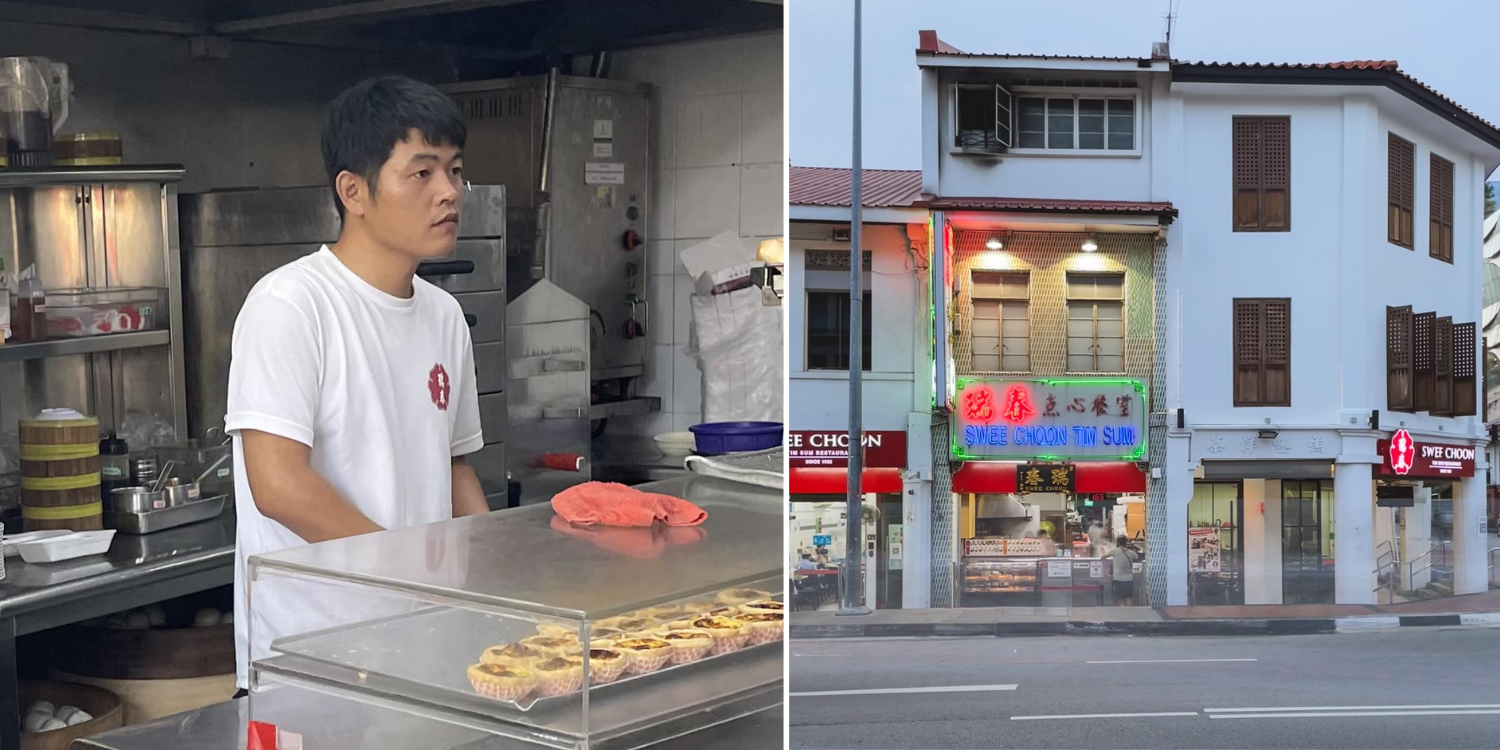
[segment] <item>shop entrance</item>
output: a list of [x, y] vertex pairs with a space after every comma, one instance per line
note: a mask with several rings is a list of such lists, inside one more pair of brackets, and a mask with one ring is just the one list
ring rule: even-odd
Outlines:
[[1334, 565], [1331, 534], [1333, 519], [1333, 480], [1283, 480], [1282, 485], [1282, 584], [1284, 604], [1330, 604], [1334, 602]]
[[[839, 609], [841, 600], [842, 584], [849, 525], [845, 497], [832, 495], [793, 495], [789, 519], [789, 569], [794, 611]], [[866, 494], [860, 521], [866, 550], [875, 549], [873, 559], [866, 553], [864, 603], [874, 608], [899, 608], [901, 604], [904, 543], [902, 519], [902, 497], [896, 494]]]
[[1242, 482], [1196, 482], [1188, 510], [1188, 556], [1189, 578], [1188, 603], [1192, 605], [1240, 605], [1245, 603], [1244, 538], [1244, 495]]

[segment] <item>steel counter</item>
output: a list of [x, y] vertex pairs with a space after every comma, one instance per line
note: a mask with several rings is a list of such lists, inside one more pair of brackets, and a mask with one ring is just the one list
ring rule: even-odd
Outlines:
[[108, 554], [52, 564], [29, 565], [14, 557], [6, 563], [6, 577], [0, 581], [0, 748], [18, 747], [20, 737], [16, 641], [18, 637], [229, 584], [233, 581], [235, 516], [232, 506], [218, 518], [145, 536], [116, 534]]

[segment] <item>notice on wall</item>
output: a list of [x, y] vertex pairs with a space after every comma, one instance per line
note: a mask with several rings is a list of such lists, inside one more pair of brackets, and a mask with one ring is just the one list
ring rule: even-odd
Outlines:
[[594, 141], [592, 154], [594, 158], [612, 158], [613, 154], [612, 141]]
[[1220, 541], [1217, 528], [1209, 527], [1189, 528], [1189, 571], [1196, 573], [1217, 573], [1221, 571], [1221, 558]]
[[888, 570], [898, 570], [902, 569], [904, 538], [903, 525], [890, 523], [887, 527]]
[[1050, 578], [1071, 578], [1072, 572], [1070, 561], [1065, 559], [1045, 560], [1045, 577]]
[[1089, 577], [1095, 579], [1103, 577], [1103, 560], [1097, 560], [1095, 561], [1090, 561], [1088, 564]]
[[598, 139], [612, 139], [613, 135], [613, 121], [609, 119], [595, 119], [593, 123], [593, 138]]
[[1487, 520], [1485, 516], [1479, 516], [1477, 519], [1477, 536], [1482, 539], [1487, 538]]
[[592, 185], [600, 185], [623, 184], [625, 180], [624, 164], [620, 162], [585, 162], [585, 183]]

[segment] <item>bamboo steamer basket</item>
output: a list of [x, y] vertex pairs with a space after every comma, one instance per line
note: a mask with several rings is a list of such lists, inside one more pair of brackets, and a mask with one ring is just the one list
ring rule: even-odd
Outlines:
[[64, 419], [22, 419], [19, 426], [19, 438], [22, 469], [22, 516], [26, 531], [56, 529], [79, 530], [97, 530], [103, 528], [98, 445], [99, 430], [97, 418], [84, 417]]
[[74, 741], [122, 726], [122, 705], [118, 695], [97, 686], [52, 681], [22, 682], [19, 693], [20, 707], [23, 712], [36, 701], [46, 700], [58, 707], [70, 705], [80, 708], [95, 717], [89, 721], [73, 726], [46, 732], [22, 734], [20, 750], [68, 750]]

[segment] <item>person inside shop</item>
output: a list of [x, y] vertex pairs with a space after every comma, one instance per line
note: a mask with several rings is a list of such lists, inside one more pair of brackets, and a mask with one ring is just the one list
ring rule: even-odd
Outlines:
[[1047, 557], [1054, 557], [1056, 554], [1056, 543], [1045, 529], [1034, 534], [1034, 538], [1041, 540], [1042, 556]]
[[813, 559], [812, 553], [806, 552], [802, 552], [801, 557], [796, 564], [796, 570], [800, 571], [807, 570], [816, 570], [820, 568], [820, 564]]
[[1109, 553], [1112, 565], [1113, 591], [1117, 606], [1132, 606], [1133, 600], [1134, 576], [1134, 564], [1138, 558], [1134, 550], [1130, 548], [1128, 538], [1121, 534], [1117, 539], [1115, 548]]
[[244, 696], [249, 662], [267, 656], [272, 639], [347, 623], [348, 607], [289, 585], [256, 592], [253, 609], [247, 610], [246, 559], [291, 547], [488, 512], [480, 480], [464, 457], [483, 448], [470, 332], [455, 298], [415, 275], [419, 263], [454, 253], [463, 193], [462, 156], [467, 130], [455, 102], [433, 87], [405, 77], [385, 76], [359, 82], [331, 102], [321, 132], [321, 152], [342, 225], [338, 241], [267, 274], [251, 290], [234, 325], [225, 429], [233, 438], [238, 527], [235, 573], [237, 682]]
[[831, 566], [832, 562], [829, 556], [828, 547], [820, 546], [815, 549], [815, 553], [813, 559], [816, 564], [821, 568], [827, 568]]

